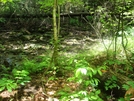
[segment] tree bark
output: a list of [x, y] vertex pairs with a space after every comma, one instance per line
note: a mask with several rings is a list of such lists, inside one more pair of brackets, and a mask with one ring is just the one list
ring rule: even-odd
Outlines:
[[51, 66], [53, 64], [55, 67], [57, 65], [58, 51], [58, 33], [57, 20], [57, 16], [56, 18], [57, 12], [56, 14], [57, 9], [57, 5], [58, 1], [56, 0], [54, 0], [53, 9], [53, 32], [54, 30], [53, 34], [54, 32], [53, 37], [53, 45], [54, 47], [51, 61]]

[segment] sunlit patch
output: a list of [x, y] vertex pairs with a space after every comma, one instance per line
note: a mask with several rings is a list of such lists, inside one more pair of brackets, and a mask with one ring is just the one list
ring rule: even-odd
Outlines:
[[49, 95], [53, 95], [57, 92], [55, 91], [48, 91], [47, 94]]

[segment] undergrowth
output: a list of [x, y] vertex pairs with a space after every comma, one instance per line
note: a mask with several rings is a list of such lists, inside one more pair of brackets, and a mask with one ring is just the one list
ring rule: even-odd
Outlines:
[[[25, 85], [25, 83], [30, 82], [31, 78], [31, 75], [36, 75], [34, 74], [39, 73], [43, 74], [45, 71], [45, 76], [49, 75], [51, 72], [51, 77], [49, 77], [49, 80], [61, 77], [65, 78], [68, 82], [72, 82], [76, 84], [77, 85], [75, 90], [73, 91], [72, 92], [71, 87], [67, 89], [66, 87], [58, 92], [57, 95], [60, 96], [60, 100], [63, 101], [71, 101], [75, 100], [86, 101], [103, 101], [102, 93], [101, 88], [98, 87], [100, 83], [100, 78], [106, 75], [111, 73], [111, 71], [115, 73], [119, 73], [122, 75], [127, 76], [127, 74], [129, 78], [133, 78], [133, 69], [132, 65], [134, 64], [133, 59], [134, 58], [133, 51], [129, 53], [130, 62], [128, 61], [124, 58], [124, 54], [121, 54], [120, 49], [116, 52], [120, 54], [118, 54], [116, 59], [113, 59], [112, 55], [113, 55], [112, 51], [108, 51], [110, 52], [106, 55], [105, 52], [97, 53], [94, 51], [87, 51], [71, 57], [67, 56], [68, 57], [61, 55], [58, 57], [58, 65], [56, 66], [50, 66], [51, 57], [47, 56], [39, 56], [33, 59], [29, 59], [26, 57], [24, 57], [22, 62], [19, 64], [10, 65], [14, 69], [10, 70], [6, 69], [6, 65], [5, 68], [3, 65], [3, 67], [6, 72], [1, 73], [0, 87], [0, 91], [6, 90], [11, 91], [19, 87], [19, 85]], [[128, 89], [128, 86], [124, 83], [122, 86], [117, 83], [119, 80], [119, 75], [114, 75], [105, 80], [103, 85], [105, 89], [106, 90], [117, 88], [120, 89], [123, 87], [123, 88]], [[106, 95], [106, 100], [110, 100], [114, 99], [114, 96], [110, 95]], [[123, 101], [124, 98], [120, 98], [119, 101]]]

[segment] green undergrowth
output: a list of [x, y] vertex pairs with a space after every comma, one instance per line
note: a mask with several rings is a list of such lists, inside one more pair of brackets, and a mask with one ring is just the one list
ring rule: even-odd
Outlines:
[[0, 66], [3, 66], [2, 70], [4, 71], [2, 72], [1, 73], [0, 87], [0, 91], [6, 90], [11, 91], [17, 88], [21, 85], [25, 85], [25, 83], [30, 82], [31, 78], [31, 75], [33, 75], [40, 72], [42, 73], [41, 71], [46, 68], [48, 67], [50, 61], [50, 57], [38, 57], [34, 59], [28, 59], [27, 57], [23, 57], [23, 61], [22, 59], [21, 63], [16, 63], [18, 64], [10, 63], [15, 65], [11, 65], [7, 67], [3, 65]]
[[[76, 99], [78, 100], [78, 99], [82, 101], [96, 101], [96, 99], [98, 99], [97, 101], [103, 101], [104, 99], [108, 100], [115, 99], [120, 101], [124, 101], [124, 96], [122, 92], [121, 96], [114, 92], [115, 96], [117, 95], [119, 97], [115, 98], [114, 96], [110, 95], [113, 91], [111, 90], [114, 89], [119, 90], [116, 92], [123, 90], [124, 92], [124, 85], [127, 85], [127, 80], [126, 82], [124, 78], [124, 82], [121, 84], [119, 84], [122, 77], [128, 77], [130, 81], [133, 79], [133, 68], [132, 64], [134, 63], [132, 60], [132, 62], [128, 61], [133, 59], [133, 53], [131, 53], [127, 54], [127, 57], [129, 60], [127, 60], [125, 54], [120, 51], [120, 47], [117, 52], [117, 56], [116, 60], [113, 56], [113, 53], [115, 53], [111, 50], [110, 49], [107, 55], [106, 52], [107, 51], [100, 52], [102, 53], [97, 54], [94, 52], [87, 51], [70, 58], [68, 59], [72, 61], [70, 65], [71, 69], [73, 66], [73, 73], [74, 73], [73, 77], [68, 78], [68, 81], [75, 82], [79, 84], [79, 87], [76, 87], [79, 89], [77, 89], [71, 93], [67, 93], [72, 91], [69, 89], [70, 91], [63, 90], [58, 93], [61, 97], [61, 100], [65, 100], [68, 101]], [[98, 88], [98, 86], [100, 82], [104, 82], [104, 87], [105, 91], [110, 91], [109, 96], [108, 94], [104, 95], [101, 93], [108, 93], [106, 92], [101, 92], [101, 88]], [[100, 81], [98, 78], [98, 76], [103, 78], [103, 74], [108, 79], [104, 81]], [[89, 87], [91, 87], [93, 91], [90, 91], [86, 89]], [[114, 75], [109, 77], [107, 76], [111, 73], [116, 74]], [[132, 84], [128, 85], [131, 86]], [[126, 87], [125, 89], [127, 89]]]
[[[38, 73], [49, 77], [49, 80], [61, 77], [65, 78], [67, 80], [65, 81], [76, 83], [76, 89], [72, 91], [71, 87], [69, 88], [65, 88], [57, 92], [57, 95], [60, 96], [59, 100], [64, 101], [78, 100], [83, 101], [103, 101], [104, 97], [101, 96], [104, 96], [100, 87], [99, 89], [99, 85], [102, 81], [101, 82], [99, 78], [103, 77], [103, 76], [108, 74], [111, 71], [115, 73], [120, 73], [120, 74], [128, 77], [133, 80], [133, 67], [134, 63], [133, 58], [134, 58], [134, 54], [132, 46], [129, 41], [127, 51], [128, 52], [127, 56], [129, 60], [127, 60], [125, 54], [123, 52], [121, 47], [118, 48], [117, 52], [117, 56], [115, 59], [113, 56], [114, 51], [110, 49], [107, 51], [102, 51], [96, 50], [98, 51], [90, 50], [81, 52], [76, 55], [72, 56], [67, 56], [60, 54], [58, 58], [58, 63], [56, 66], [50, 65], [51, 61], [51, 57], [49, 55], [47, 56], [38, 56], [32, 59], [29, 58], [25, 56], [21, 59], [21, 63], [16, 61], [13, 63], [11, 62], [12, 58], [7, 58], [6, 62], [9, 62], [8, 65], [0, 65], [4, 68], [2, 68], [0, 84], [0, 91], [6, 90], [11, 91], [17, 88], [21, 85], [25, 85], [26, 83], [31, 81], [31, 75], [35, 75], [34, 76]], [[107, 90], [115, 88], [122, 89], [122, 87], [128, 90], [128, 86], [125, 85], [127, 84], [119, 85], [118, 83], [119, 79], [119, 75], [114, 75], [109, 79], [105, 80], [103, 85], [105, 89], [106, 90]], [[107, 100], [112, 100], [111, 95], [105, 95]], [[129, 85], [132, 85], [131, 82]], [[118, 101], [122, 101], [124, 100], [120, 100]], [[124, 98], [119, 98], [122, 99]]]

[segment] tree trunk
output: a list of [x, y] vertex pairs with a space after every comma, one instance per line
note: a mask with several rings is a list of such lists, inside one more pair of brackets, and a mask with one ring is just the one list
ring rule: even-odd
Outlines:
[[53, 9], [53, 32], [54, 30], [53, 39], [53, 47], [54, 45], [53, 53], [51, 61], [51, 66], [53, 63], [54, 66], [57, 65], [58, 51], [58, 33], [57, 20], [57, 16], [56, 18], [57, 12], [56, 14], [57, 9], [57, 5], [58, 1], [56, 0], [54, 0]]

